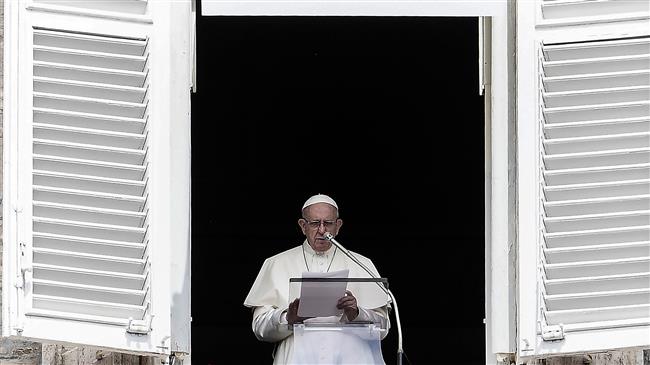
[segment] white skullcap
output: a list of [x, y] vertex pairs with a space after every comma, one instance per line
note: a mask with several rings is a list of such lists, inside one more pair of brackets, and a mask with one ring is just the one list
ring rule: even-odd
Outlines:
[[338, 210], [338, 207], [335, 201], [330, 197], [326, 195], [322, 194], [316, 194], [309, 198], [304, 204], [302, 208], [303, 210], [307, 207], [317, 203], [326, 203], [333, 206]]

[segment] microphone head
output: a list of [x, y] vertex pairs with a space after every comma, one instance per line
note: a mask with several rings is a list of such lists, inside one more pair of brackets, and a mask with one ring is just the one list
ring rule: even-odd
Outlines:
[[329, 241], [330, 241], [334, 238], [332, 234], [329, 232], [325, 232], [324, 234], [324, 238], [328, 240]]

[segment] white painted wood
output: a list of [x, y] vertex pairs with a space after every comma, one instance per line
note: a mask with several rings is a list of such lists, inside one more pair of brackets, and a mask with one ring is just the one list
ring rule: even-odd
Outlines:
[[490, 263], [486, 276], [486, 336], [488, 340], [488, 361], [493, 361], [496, 353], [514, 352], [514, 276], [513, 246], [515, 242], [514, 230], [509, 230], [509, 219], [513, 218], [514, 197], [511, 193], [514, 186], [509, 185], [514, 176], [509, 166], [515, 155], [509, 132], [513, 130], [509, 122], [509, 114], [515, 106], [509, 102], [508, 81], [513, 79], [512, 66], [508, 55], [514, 50], [509, 43], [514, 38], [509, 36], [508, 1], [471, 1], [389, 2], [370, 1], [354, 2], [334, 2], [304, 1], [284, 2], [271, 0], [252, 2], [210, 0], [202, 2], [202, 15], [294, 15], [317, 16], [331, 15], [358, 16], [489, 16], [491, 24], [489, 51], [490, 78], [486, 88], [487, 110], [486, 125], [489, 132], [486, 138], [486, 226], [490, 227], [486, 236], [486, 262]]
[[540, 0], [539, 4], [537, 21], [539, 26], [551, 26], [593, 23], [624, 20], [634, 18], [640, 18], [647, 19], [650, 8], [650, 4], [644, 0]]
[[491, 24], [489, 54], [490, 79], [486, 87], [487, 110], [486, 125], [490, 134], [486, 136], [486, 226], [490, 226], [486, 240], [486, 262], [490, 263], [486, 276], [486, 333], [488, 340], [488, 361], [493, 361], [496, 353], [514, 352], [514, 270], [512, 253], [515, 238], [509, 229], [509, 213], [513, 216], [514, 198], [510, 193], [515, 186], [508, 186], [512, 176], [509, 169], [510, 160], [515, 160], [509, 132], [513, 130], [507, 121], [514, 104], [509, 103], [508, 82], [513, 77], [509, 59], [509, 43], [513, 38], [508, 37], [508, 3], [504, 1], [466, 1], [460, 2], [444, 1], [387, 3], [378, 1], [344, 2], [299, 1], [283, 2], [270, 0], [251, 2], [209, 0], [202, 2], [202, 15], [293, 15], [316, 16], [336, 15], [353, 16], [489, 16]]
[[[166, 179], [169, 183], [167, 191], [161, 193], [176, 197], [165, 201], [169, 202], [168, 211], [167, 231], [160, 233], [171, 242], [169, 255], [173, 258], [170, 265], [168, 283], [161, 282], [161, 288], [168, 290], [171, 305], [170, 312], [170, 350], [176, 353], [179, 364], [190, 365], [191, 323], [191, 232], [190, 228], [191, 206], [191, 186], [190, 182], [191, 168], [190, 160], [191, 150], [190, 96], [189, 91], [192, 87], [193, 65], [192, 55], [194, 31], [194, 19], [193, 8], [195, 3], [170, 2], [170, 8], [166, 15], [169, 19], [170, 29], [168, 35], [170, 41], [167, 49], [161, 49], [160, 52], [170, 54], [170, 67], [176, 71], [176, 77], [166, 77], [170, 91], [166, 112], [169, 122], [169, 134], [165, 136], [171, 143], [160, 151], [169, 162], [169, 175]], [[175, 51], [175, 47], [181, 48], [183, 52]]]
[[[21, 209], [18, 205], [17, 195], [18, 187], [17, 161], [18, 137], [17, 122], [19, 106], [18, 89], [19, 75], [18, 71], [19, 59], [19, 31], [18, 14], [21, 5], [17, 2], [3, 2], [4, 8], [4, 31], [3, 74], [3, 169], [2, 173], [3, 181], [3, 223], [3, 242], [17, 242], [16, 218]], [[8, 336], [18, 324], [16, 320], [19, 310], [19, 296], [14, 288], [18, 281], [15, 275], [18, 270], [18, 246], [3, 244], [3, 269], [2, 312], [3, 336]]]
[[[111, 1], [74, 2], [38, 0], [11, 3], [9, 42], [17, 47], [8, 62], [14, 78], [6, 85], [16, 99], [9, 109], [10, 119], [4, 121], [8, 131], [16, 134], [9, 152], [12, 182], [2, 192], [14, 202], [4, 226], [22, 245], [5, 245], [3, 259], [9, 263], [2, 268], [14, 272], [3, 275], [6, 299], [3, 316], [3, 333], [41, 341], [96, 346], [132, 353], [165, 356], [173, 351], [189, 352], [189, 284], [183, 289], [187, 305], [171, 308], [178, 294], [168, 283], [170, 279], [185, 284], [189, 283], [189, 61], [186, 57], [189, 47], [190, 2], [154, 2], [129, 0], [129, 4]], [[125, 328], [131, 318], [147, 320], [153, 316], [152, 331], [145, 336], [128, 334]], [[185, 256], [185, 265], [172, 269], [170, 257], [172, 244], [179, 259]], [[185, 133], [170, 130], [172, 119]], [[133, 12], [132, 2], [146, 10]], [[185, 149], [169, 149], [175, 145], [186, 145]], [[172, 175], [176, 185], [168, 185]], [[147, 86], [156, 83], [155, 91]], [[150, 54], [163, 55], [153, 59]]]
[[34, 0], [34, 4], [48, 4], [59, 5], [65, 7], [100, 10], [101, 11], [116, 12], [116, 3], [119, 3], [119, 12], [134, 14], [145, 14], [147, 9], [147, 0], [91, 0], [82, 2], [74, 0]]
[[[620, 229], [636, 229], [641, 236], [650, 237], [650, 213], [650, 202], [645, 195], [608, 195], [608, 191], [602, 191], [604, 196], [598, 199], [556, 200], [552, 197], [544, 196], [543, 227], [546, 233], [541, 243], [544, 247], [543, 276], [550, 280], [644, 273], [650, 272], [650, 245], [635, 245], [636, 250], [623, 249], [625, 244], [638, 244], [637, 238], [629, 242], [630, 235]], [[564, 138], [542, 137], [543, 172], [562, 170], [569, 176], [585, 169], [633, 164], [643, 165], [650, 162], [650, 133], [624, 130], [630, 124], [623, 122], [620, 133], [591, 135], [587, 129], [581, 135]], [[581, 43], [572, 48], [571, 43], [542, 47], [543, 57], [540, 69], [546, 77], [584, 75], [585, 80], [598, 78], [602, 73], [616, 79], [628, 71], [650, 71], [650, 38]], [[554, 95], [542, 92], [543, 125], [552, 125], [558, 118], [558, 113], [566, 113], [559, 122], [571, 123], [604, 119], [611, 120], [604, 108], [622, 119], [650, 118], [650, 95], [646, 86], [609, 87], [596, 89], [586, 84], [575, 84], [572, 91], [559, 93], [557, 102]], [[650, 323], [650, 296], [636, 292], [608, 292], [606, 296], [595, 292], [579, 292], [571, 300], [549, 300], [554, 294], [551, 287], [545, 289], [542, 302], [544, 310], [543, 323], [564, 324], [567, 332], [577, 325], [582, 329], [588, 328], [590, 322], [599, 327], [606, 327], [603, 321], [637, 320], [641, 323]], [[590, 236], [608, 236], [613, 243], [605, 245], [597, 257], [565, 256], [562, 251], [556, 251], [554, 255], [546, 255], [559, 241], [547, 235], [552, 233], [579, 234]], [[602, 183], [603, 175], [588, 174], [591, 183]], [[544, 174], [542, 182], [546, 187], [551, 186], [555, 180]], [[624, 174], [610, 182], [627, 183]], [[580, 249], [579, 246], [562, 246], [561, 250]], [[650, 175], [650, 167], [639, 171]], [[642, 289], [650, 290], [649, 283]]]
[[485, 0], [457, 1], [437, 0], [422, 2], [386, 2], [369, 0], [359, 1], [320, 1], [310, 0], [290, 1], [262, 0], [250, 2], [227, 0], [203, 0], [202, 5], [202, 15], [214, 16], [229, 15], [298, 16], [498, 16], [502, 15], [506, 5], [506, 1], [499, 0], [495, 1]]
[[489, 234], [486, 238], [490, 259], [489, 274], [486, 278], [486, 302], [490, 301], [490, 310], [486, 315], [490, 330], [486, 334], [490, 344], [486, 350], [490, 353], [486, 358], [491, 364], [499, 353], [511, 353], [516, 351], [515, 334], [515, 282], [514, 249], [516, 242], [511, 220], [514, 215], [513, 172], [509, 167], [514, 159], [515, 149], [513, 135], [514, 121], [512, 117], [514, 112], [513, 96], [508, 88], [514, 79], [513, 59], [511, 55], [514, 45], [512, 24], [509, 24], [509, 8], [505, 7], [498, 14], [491, 17], [492, 31], [490, 53], [490, 83], [486, 87], [485, 105], [489, 104], [489, 127], [485, 129], [490, 134], [486, 141], [486, 156], [490, 161], [486, 166], [490, 176], [489, 191], [486, 198], [489, 202], [490, 211], [485, 213], [490, 222]]
[[518, 173], [517, 190], [518, 194], [517, 217], [518, 247], [517, 292], [517, 354], [521, 359], [534, 354], [537, 340], [537, 329], [538, 256], [537, 241], [540, 233], [537, 227], [539, 218], [538, 211], [538, 163], [539, 139], [536, 120], [537, 102], [537, 69], [536, 39], [534, 31], [536, 2], [531, 1], [517, 1], [517, 8], [517, 155], [518, 159], [517, 166]]
[[[520, 338], [518, 355], [521, 360], [566, 354], [650, 346], [650, 241], [650, 135], [648, 129], [650, 118], [650, 99], [648, 77], [650, 73], [650, 43], [647, 4], [612, 1], [545, 1], [519, 3], [518, 33], [519, 179], [519, 330]], [[544, 342], [540, 332], [547, 326], [562, 326], [563, 339]], [[555, 18], [552, 24], [538, 17], [542, 8]], [[597, 13], [613, 5], [614, 15]], [[643, 7], [632, 12], [627, 7], [637, 5]], [[564, 13], [552, 13], [551, 9], [565, 9]]]
[[[145, 14], [139, 14], [137, 12], [103, 10], [107, 8], [113, 8], [115, 2], [111, 1], [104, 1], [105, 6], [101, 7], [83, 6], [87, 4], [70, 1], [66, 1], [66, 4], [54, 2], [58, 0], [47, 0], [43, 2], [24, 0], [28, 5], [25, 7], [29, 10], [44, 12], [54, 14], [75, 15], [95, 18], [100, 19], [105, 19], [148, 24], [153, 23], [152, 17], [145, 10]], [[76, 6], [69, 6], [71, 5], [78, 5]]]

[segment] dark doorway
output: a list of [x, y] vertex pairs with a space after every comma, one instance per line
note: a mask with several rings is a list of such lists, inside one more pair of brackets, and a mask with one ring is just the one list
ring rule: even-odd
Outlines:
[[[325, 193], [337, 200], [345, 223], [338, 238], [347, 247], [371, 258], [394, 292], [401, 313], [406, 355], [412, 364], [485, 364], [484, 292], [484, 99], [478, 95], [478, 19], [472, 18], [353, 17], [199, 17], [198, 22], [198, 92], [192, 98], [192, 258], [192, 351], [194, 364], [271, 364], [272, 345], [258, 342], [251, 331], [251, 312], [241, 305], [264, 259], [303, 242], [296, 222], [304, 199], [315, 193]], [[382, 346], [387, 364], [395, 363], [397, 330], [392, 316], [393, 328]]]

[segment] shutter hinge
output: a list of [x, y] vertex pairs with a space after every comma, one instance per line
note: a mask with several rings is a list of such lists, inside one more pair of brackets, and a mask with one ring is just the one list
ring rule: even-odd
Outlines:
[[129, 322], [127, 326], [126, 332], [131, 334], [140, 335], [148, 335], [151, 331], [152, 315], [148, 315], [142, 320], [135, 320], [129, 317]]
[[545, 341], [550, 341], [563, 340], [565, 337], [562, 323], [558, 325], [544, 326], [542, 326], [542, 339]]
[[25, 285], [26, 279], [26, 272], [33, 272], [32, 267], [27, 263], [26, 250], [26, 245], [23, 241], [19, 243], [20, 253], [20, 274], [16, 276], [16, 282], [14, 286], [19, 289], [23, 289]]

